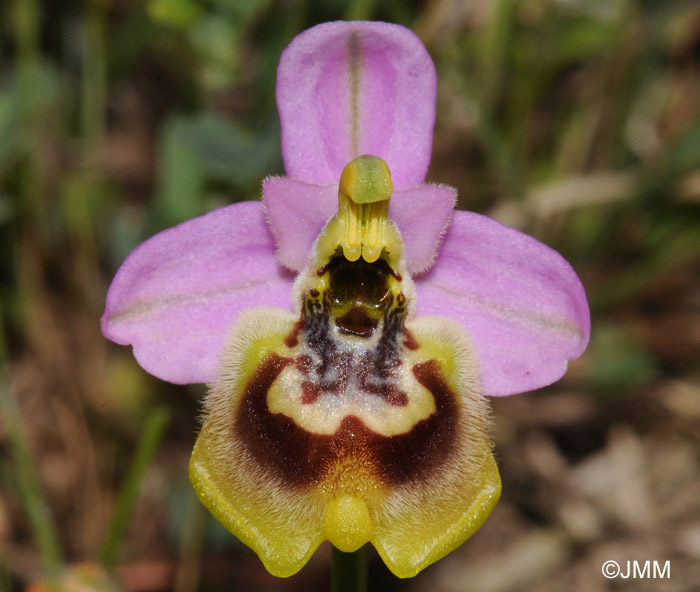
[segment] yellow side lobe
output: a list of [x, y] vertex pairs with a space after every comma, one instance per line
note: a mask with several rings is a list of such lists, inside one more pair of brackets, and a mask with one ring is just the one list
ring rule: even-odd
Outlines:
[[486, 401], [479, 391], [479, 381], [475, 356], [464, 332], [448, 320], [438, 317], [420, 317], [407, 325], [422, 347], [415, 354], [439, 360], [445, 377], [452, 388], [458, 393], [460, 405], [459, 422], [462, 443], [452, 461], [442, 468], [441, 473], [414, 487], [405, 487], [390, 492], [382, 505], [373, 513], [374, 537], [372, 542], [389, 569], [397, 576], [403, 578], [411, 577], [455, 549], [478, 530], [488, 516], [500, 497], [501, 481], [487, 434], [488, 412]]
[[319, 496], [282, 487], [273, 479], [265, 479], [241, 440], [234, 437], [231, 423], [242, 396], [256, 369], [270, 353], [284, 349], [283, 339], [292, 331], [296, 319], [293, 314], [283, 310], [261, 308], [244, 314], [239, 321], [237, 337], [229, 343], [220, 379], [208, 398], [208, 418], [200, 433], [192, 454], [189, 470], [190, 479], [201, 501], [221, 524], [256, 552], [269, 572], [278, 577], [288, 577], [298, 572], [323, 540], [323, 516], [324, 502]]

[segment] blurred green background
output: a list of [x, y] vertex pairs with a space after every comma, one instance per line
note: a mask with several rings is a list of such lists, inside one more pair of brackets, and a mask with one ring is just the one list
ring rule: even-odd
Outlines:
[[[695, 0], [447, 0], [413, 1], [229, 0], [4, 0], [0, 14], [0, 590], [104, 590], [193, 592], [197, 590], [327, 590], [329, 551], [324, 546], [298, 576], [282, 581], [267, 575], [256, 557], [214, 522], [198, 504], [187, 479], [187, 462], [195, 436], [203, 386], [177, 387], [153, 379], [138, 367], [129, 352], [102, 339], [98, 328], [109, 280], [130, 250], [155, 232], [224, 204], [258, 197], [263, 177], [283, 173], [273, 86], [280, 52], [297, 33], [320, 22], [338, 19], [386, 20], [408, 26], [420, 35], [435, 61], [440, 81], [431, 180], [457, 187], [460, 207], [483, 212], [536, 236], [565, 255], [580, 274], [589, 296], [593, 320], [592, 344], [560, 383], [541, 391], [494, 402], [494, 439], [504, 481], [503, 499], [483, 529], [458, 550], [411, 581], [398, 581], [371, 555], [369, 590], [485, 591], [630, 590], [692, 591], [700, 580], [700, 4]], [[604, 580], [603, 561], [671, 561], [670, 580]]]

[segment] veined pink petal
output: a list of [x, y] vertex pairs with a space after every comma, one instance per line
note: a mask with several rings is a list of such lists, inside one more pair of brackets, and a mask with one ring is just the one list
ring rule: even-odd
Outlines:
[[282, 129], [282, 151], [288, 176], [321, 184], [338, 182], [344, 166], [359, 155], [370, 154], [383, 158], [390, 168], [395, 188], [420, 184], [425, 179], [431, 155], [436, 93], [436, 74], [431, 58], [419, 38], [409, 30], [401, 26], [378, 22], [333, 22], [317, 26], [297, 36], [282, 54], [277, 74], [277, 99]]
[[275, 257], [275, 246], [259, 202], [244, 202], [221, 208], [158, 234], [136, 248], [120, 268], [108, 292], [106, 308], [102, 321], [102, 331], [105, 336], [122, 345], [132, 344], [137, 361], [148, 372], [162, 379], [178, 384], [211, 382], [215, 378], [224, 341], [230, 326], [240, 311], [251, 307], [266, 305], [289, 308], [293, 276], [280, 267]]
[[[320, 185], [283, 177], [272, 177], [265, 180], [263, 187], [263, 198], [267, 215], [278, 245], [277, 255], [280, 263], [294, 271], [301, 271], [307, 263], [313, 243], [330, 217], [338, 211], [338, 184]], [[407, 268], [410, 274], [422, 272], [431, 266], [437, 252], [441, 238], [449, 222], [456, 197], [454, 189], [439, 185], [420, 185], [395, 191], [390, 202], [390, 217], [397, 225], [404, 241]]]
[[590, 318], [585, 292], [578, 277], [569, 264], [556, 252], [535, 239], [479, 214], [457, 211], [447, 233], [437, 261], [429, 272], [415, 279], [417, 291], [417, 313], [447, 316], [459, 321], [470, 330], [480, 360], [485, 394], [496, 396], [513, 394], [539, 388], [558, 380], [567, 369], [567, 361], [579, 357], [587, 345], [590, 329]]

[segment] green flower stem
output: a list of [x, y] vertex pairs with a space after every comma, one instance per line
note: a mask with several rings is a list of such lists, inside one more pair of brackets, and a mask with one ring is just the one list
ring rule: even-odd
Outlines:
[[366, 546], [354, 552], [350, 553], [343, 552], [332, 546], [331, 589], [332, 592], [366, 592], [367, 586], [367, 561]]

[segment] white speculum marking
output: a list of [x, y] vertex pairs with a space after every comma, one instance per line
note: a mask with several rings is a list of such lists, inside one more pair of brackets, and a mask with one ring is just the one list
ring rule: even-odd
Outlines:
[[389, 376], [381, 376], [381, 371], [370, 361], [383, 345], [377, 330], [370, 339], [342, 334], [338, 327], [332, 327], [328, 336], [334, 344], [331, 363], [324, 368], [324, 361], [303, 338], [293, 354], [296, 360], [308, 358], [310, 368], [300, 369], [301, 364], [291, 365], [284, 369], [268, 392], [268, 410], [273, 413], [281, 413], [294, 420], [298, 426], [311, 433], [322, 435], [334, 435], [346, 417], [355, 416], [369, 429], [376, 433], [387, 437], [408, 432], [418, 422], [430, 416], [436, 411], [433, 395], [417, 381], [412, 371], [415, 355], [401, 346], [402, 336], [400, 332], [395, 336], [398, 342]]

